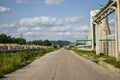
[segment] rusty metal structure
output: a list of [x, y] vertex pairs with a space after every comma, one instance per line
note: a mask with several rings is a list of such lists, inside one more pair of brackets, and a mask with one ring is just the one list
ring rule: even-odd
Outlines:
[[[107, 4], [97, 12], [95, 16], [92, 17], [93, 21], [92, 22], [92, 26], [94, 27], [98, 27], [106, 17], [110, 15], [110, 14], [114, 12], [115, 14], [115, 42], [116, 48], [115, 46], [116, 49], [115, 56], [117, 60], [120, 58], [120, 0], [109, 0]], [[95, 36], [97, 39], [97, 37], [95, 34], [97, 33], [93, 31], [93, 37], [92, 48], [95, 49], [96, 49], [96, 47], [100, 48], [98, 47], [100, 46], [96, 46], [97, 43], [96, 44], [94, 38], [95, 40]], [[96, 41], [97, 42], [99, 40], [96, 40]], [[99, 54], [99, 52], [96, 53]], [[92, 28], [94, 29], [96, 28]]]

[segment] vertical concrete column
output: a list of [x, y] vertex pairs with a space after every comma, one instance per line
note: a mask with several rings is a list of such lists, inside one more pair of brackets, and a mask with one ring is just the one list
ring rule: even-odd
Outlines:
[[100, 27], [98, 25], [100, 24], [96, 24], [96, 54], [99, 55], [100, 53], [100, 45], [99, 47], [100, 43], [99, 41], [100, 39], [100, 31], [99, 33], [100, 28], [99, 30]]
[[27, 45], [22, 46], [25, 48], [23, 49], [27, 49]]
[[7, 46], [8, 50], [11, 50], [11, 45], [8, 44]]
[[93, 16], [94, 16], [100, 11], [98, 10], [91, 10], [90, 13], [90, 28], [88, 38], [90, 40], [92, 40], [92, 50], [95, 50], [96, 42], [96, 24], [97, 23], [93, 22]]
[[117, 2], [117, 8], [115, 12], [115, 26], [116, 30], [115, 28], [116, 32], [115, 30], [116, 37], [115, 35], [116, 41], [116, 59], [119, 60], [120, 56], [120, 0], [116, 0]]
[[118, 61], [118, 27], [117, 22], [118, 24], [117, 15], [117, 9], [116, 7], [115, 14], [115, 40], [116, 50], [115, 48], [116, 51], [115, 56]]

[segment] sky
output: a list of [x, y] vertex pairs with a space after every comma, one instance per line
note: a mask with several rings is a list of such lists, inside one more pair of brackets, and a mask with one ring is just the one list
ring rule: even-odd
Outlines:
[[[36, 40], [46, 40], [44, 39], [53, 40], [63, 40], [74, 41], [77, 39], [86, 39], [89, 31], [90, 21], [90, 11], [102, 7], [99, 5], [104, 5], [106, 4], [108, 0], [0, 0], [0, 33], [2, 33], [15, 37], [21, 37], [21, 36], [27, 40], [27, 41]], [[114, 20], [115, 19], [110, 18], [109, 21], [112, 24]]]

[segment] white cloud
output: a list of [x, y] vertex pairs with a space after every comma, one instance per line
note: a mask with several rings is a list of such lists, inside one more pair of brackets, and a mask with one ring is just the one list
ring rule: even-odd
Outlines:
[[34, 32], [27, 32], [23, 35], [26, 36], [33, 36], [34, 34]]
[[[34, 40], [43, 39], [58, 40], [73, 40], [83, 38], [87, 36], [88, 29], [89, 29], [87, 25], [79, 26], [81, 25], [72, 24], [74, 22], [69, 23], [65, 21], [65, 18], [61, 19], [56, 18], [47, 16], [43, 16], [39, 17], [27, 18], [23, 18], [19, 20], [18, 20], [15, 22], [0, 24], [0, 32], [3, 32], [4, 34], [5, 30], [7, 34], [12, 33], [10, 34], [14, 34], [15, 37], [17, 37], [22, 33], [24, 38], [26, 38], [28, 40]], [[15, 34], [16, 33], [18, 34]]]
[[38, 3], [42, 2], [48, 5], [56, 5], [60, 4], [64, 2], [64, 0], [16, 0], [16, 3], [20, 4], [21, 3]]
[[60, 25], [61, 24], [61, 20], [56, 20], [58, 19], [47, 16], [41, 16], [43, 17], [39, 17], [27, 18], [23, 18], [19, 20], [19, 24], [21, 25], [32, 26], [36, 26], [40, 25], [44, 26], [48, 25], [46, 26], [56, 25]]
[[32, 30], [39, 31], [43, 29], [40, 27], [33, 27]]
[[44, 3], [48, 5], [56, 5], [60, 4], [64, 2], [64, 0], [44, 0]]
[[16, 30], [19, 32], [24, 32], [28, 30], [29, 29], [25, 27], [21, 27]]
[[10, 11], [10, 8], [5, 7], [1, 6], [0, 7], [0, 12], [3, 12]]
[[5, 24], [0, 24], [0, 28], [10, 28], [15, 27], [16, 23], [3, 23]]
[[56, 33], [60, 36], [69, 36], [71, 33], [67, 31], [68, 32], [58, 32]]
[[68, 36], [68, 35], [72, 34], [69, 32], [65, 32], [64, 34]]
[[63, 25], [64, 26], [54, 26], [50, 28], [52, 32], [53, 31], [63, 31], [70, 30], [71, 26], [67, 26]]
[[89, 29], [90, 28], [86, 25], [81, 26], [75, 27], [73, 29], [76, 31], [88, 31]]
[[69, 17], [65, 18], [66, 23], [67, 22], [71, 22], [76, 23], [74, 22], [79, 22], [82, 17], [80, 16], [76, 16], [74, 17]]

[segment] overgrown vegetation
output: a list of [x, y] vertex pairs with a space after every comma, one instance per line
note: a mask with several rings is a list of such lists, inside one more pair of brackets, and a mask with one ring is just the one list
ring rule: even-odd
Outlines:
[[[101, 54], [103, 55], [96, 55], [94, 52], [81, 50], [75, 49], [71, 49], [74, 51], [79, 55], [81, 56], [85, 56], [84, 57], [89, 59], [96, 63], [99, 63], [99, 59], [100, 61], [101, 59], [105, 62], [110, 64], [116, 67], [116, 68], [120, 68], [120, 61], [117, 61], [115, 57], [108, 56]], [[71, 50], [70, 48], [69, 50]]]
[[39, 57], [45, 54], [54, 50], [56, 49], [51, 48], [47, 48], [49, 49], [37, 50], [26, 51], [12, 52], [8, 52], [10, 53], [6, 52], [0, 53], [0, 77], [4, 76], [6, 74], [16, 70], [17, 69], [26, 65], [30, 63], [34, 60], [35, 60], [36, 57]]

